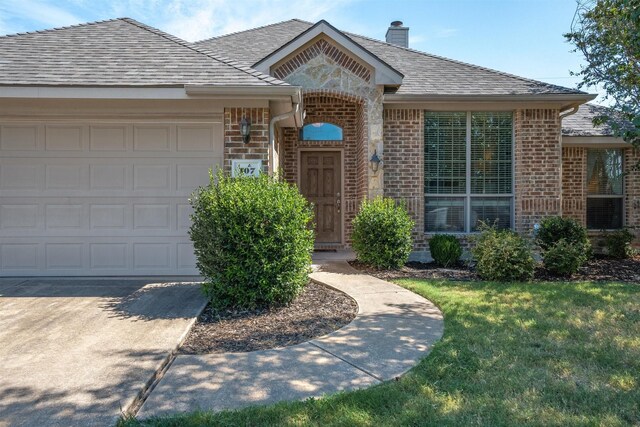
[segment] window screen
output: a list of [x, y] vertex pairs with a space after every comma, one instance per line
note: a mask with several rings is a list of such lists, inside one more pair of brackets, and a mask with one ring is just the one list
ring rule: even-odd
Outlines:
[[512, 113], [499, 112], [501, 113], [481, 112], [471, 114], [471, 192], [475, 194], [510, 194], [512, 190]]
[[438, 113], [426, 112], [425, 117], [425, 127], [424, 131], [425, 139], [425, 193], [430, 194], [465, 194], [466, 187], [466, 113]]
[[623, 177], [623, 162], [622, 149], [588, 149], [587, 154], [587, 229], [615, 229], [623, 227], [624, 223], [623, 190], [624, 186]]
[[504, 228], [512, 227], [513, 195], [513, 121], [511, 112], [425, 112], [424, 127], [425, 148], [424, 153], [425, 231], [430, 232], [462, 232], [475, 231], [480, 220]]

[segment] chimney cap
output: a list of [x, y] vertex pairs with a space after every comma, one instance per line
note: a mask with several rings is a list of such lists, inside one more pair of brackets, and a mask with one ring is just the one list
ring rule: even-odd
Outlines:
[[392, 21], [390, 25], [392, 27], [401, 27], [403, 26], [403, 22], [398, 20], [394, 21]]

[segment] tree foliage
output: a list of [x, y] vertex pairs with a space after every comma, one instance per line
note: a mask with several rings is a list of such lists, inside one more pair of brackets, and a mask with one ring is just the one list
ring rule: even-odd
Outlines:
[[565, 35], [566, 39], [577, 47], [575, 51], [582, 52], [587, 64], [574, 74], [583, 77], [579, 87], [596, 85], [600, 84], [605, 89], [608, 98], [613, 99], [613, 108], [619, 112], [598, 117], [594, 122], [595, 125], [606, 123], [611, 127], [615, 135], [636, 146], [640, 146], [640, 0], [578, 0], [578, 5], [571, 32]]

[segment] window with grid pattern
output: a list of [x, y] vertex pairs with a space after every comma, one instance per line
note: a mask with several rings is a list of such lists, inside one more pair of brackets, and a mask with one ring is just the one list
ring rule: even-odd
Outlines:
[[495, 224], [503, 229], [512, 227], [513, 197], [513, 121], [511, 112], [425, 112], [424, 128], [425, 148], [424, 152], [425, 228], [426, 232], [464, 232], [475, 231], [480, 221]]
[[588, 149], [587, 154], [587, 229], [615, 229], [622, 228], [624, 223], [623, 194], [623, 157], [621, 149]]

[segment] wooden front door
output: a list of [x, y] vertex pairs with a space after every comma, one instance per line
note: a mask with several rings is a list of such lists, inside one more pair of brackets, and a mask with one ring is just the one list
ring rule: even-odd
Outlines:
[[341, 158], [341, 152], [335, 151], [301, 151], [301, 165], [300, 186], [302, 194], [313, 204], [315, 213], [316, 243], [341, 243], [342, 237], [341, 190], [342, 183]]

